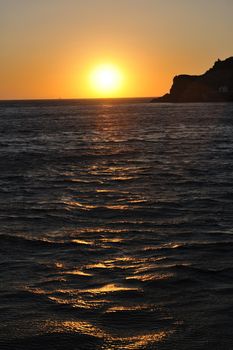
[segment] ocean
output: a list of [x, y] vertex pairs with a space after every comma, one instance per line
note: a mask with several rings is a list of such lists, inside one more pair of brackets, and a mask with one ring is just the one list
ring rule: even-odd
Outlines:
[[144, 100], [130, 100], [81, 101], [77, 100], [25, 101], [0, 101], [0, 342], [0, 350], [120, 350], [124, 349], [187, 350], [233, 350], [233, 115], [233, 103], [199, 104], [154, 104]]

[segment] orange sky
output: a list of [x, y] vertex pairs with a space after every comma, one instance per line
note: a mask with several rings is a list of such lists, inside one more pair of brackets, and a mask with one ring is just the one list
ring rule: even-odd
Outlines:
[[1, 44], [0, 61], [0, 99], [49, 98], [80, 98], [99, 97], [98, 92], [91, 89], [89, 79], [90, 72], [97, 66], [106, 63], [115, 64], [124, 76], [124, 82], [119, 90], [113, 93], [113, 97], [130, 97], [157, 96], [169, 91], [173, 76], [181, 73], [200, 74], [210, 67], [217, 58], [223, 59], [233, 55], [233, 23], [232, 19], [233, 7], [233, 0], [136, 0], [43, 0], [37, 1], [25, 0], [0, 1]]

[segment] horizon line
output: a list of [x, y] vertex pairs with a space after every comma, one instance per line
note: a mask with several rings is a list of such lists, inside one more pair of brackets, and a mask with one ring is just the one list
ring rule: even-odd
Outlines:
[[64, 98], [60, 97], [56, 98], [14, 98], [0, 99], [0, 102], [23, 101], [63, 101], [88, 100], [107, 100], [132, 99], [146, 99], [157, 98], [154, 96], [132, 96], [130, 97], [95, 97], [77, 98], [73, 97], [69, 98]]

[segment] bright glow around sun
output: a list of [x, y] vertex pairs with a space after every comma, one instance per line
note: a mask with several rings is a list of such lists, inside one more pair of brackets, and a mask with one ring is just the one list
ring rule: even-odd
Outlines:
[[123, 79], [121, 71], [114, 65], [110, 64], [104, 64], [99, 66], [98, 66], [91, 72], [90, 77], [90, 81], [92, 89], [96, 92], [97, 95], [105, 97], [111, 97], [117, 94], [122, 86], [122, 81]]

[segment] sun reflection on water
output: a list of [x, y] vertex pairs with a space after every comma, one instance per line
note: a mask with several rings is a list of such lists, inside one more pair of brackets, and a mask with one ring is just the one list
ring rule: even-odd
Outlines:
[[47, 332], [66, 333], [70, 333], [75, 334], [75, 333], [88, 335], [93, 336], [99, 339], [105, 341], [101, 349], [106, 350], [134, 350], [145, 349], [149, 345], [154, 346], [158, 343], [163, 341], [173, 333], [173, 331], [167, 331], [163, 330], [154, 332], [142, 333], [137, 336], [126, 335], [124, 336], [120, 336], [116, 334], [112, 334], [96, 326], [89, 322], [83, 321], [48, 321], [43, 325]]
[[135, 288], [122, 286], [114, 284], [108, 284], [101, 287], [87, 290], [81, 291], [79, 292], [86, 292], [95, 294], [104, 293], [110, 293], [120, 291], [132, 291], [139, 290], [139, 288]]
[[71, 242], [79, 244], [88, 245], [92, 245], [93, 243], [94, 242], [90, 241], [79, 239], [72, 239]]
[[91, 275], [93, 274], [89, 273], [79, 270], [73, 270], [69, 271], [65, 271], [64, 274], [72, 275], [85, 276], [93, 276]]

